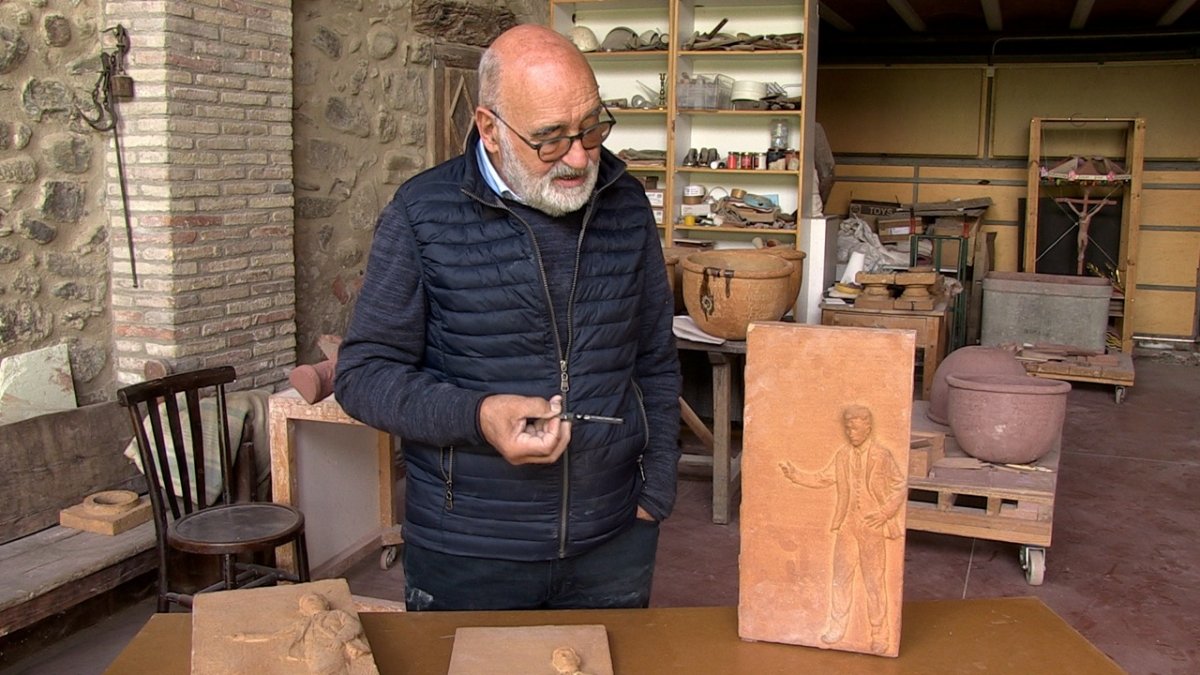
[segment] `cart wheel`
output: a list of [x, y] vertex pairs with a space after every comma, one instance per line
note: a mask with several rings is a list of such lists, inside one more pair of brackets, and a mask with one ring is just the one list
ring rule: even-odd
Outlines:
[[1123, 386], [1116, 386], [1114, 394], [1115, 401], [1118, 405], [1122, 403], [1125, 397], [1126, 392], [1126, 388]]
[[1021, 565], [1025, 572], [1026, 580], [1029, 585], [1037, 586], [1042, 585], [1044, 579], [1045, 569], [1045, 549], [1040, 547], [1035, 547], [1023, 546], [1020, 550], [1020, 557]]
[[379, 563], [380, 565], [380, 569], [385, 571], [390, 569], [395, 562], [398, 556], [398, 546], [394, 545], [384, 546], [382, 550]]

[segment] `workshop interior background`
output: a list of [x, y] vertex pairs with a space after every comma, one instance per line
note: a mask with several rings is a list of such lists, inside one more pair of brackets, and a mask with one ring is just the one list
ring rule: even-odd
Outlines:
[[[503, 28], [521, 22], [546, 23], [548, 7], [542, 0], [198, 0], [194, 1], [6, 0], [0, 3], [0, 357], [67, 342], [79, 405], [111, 399], [117, 386], [143, 379], [146, 362], [162, 360], [178, 370], [224, 364], [238, 367], [239, 387], [278, 386], [294, 364], [318, 360], [317, 337], [343, 330], [364, 267], [376, 216], [398, 184], [434, 162], [438, 106], [432, 105], [435, 43], [481, 47]], [[1017, 270], [1029, 120], [1034, 115], [1140, 116], [1147, 122], [1136, 328], [1138, 335], [1193, 338], [1200, 237], [1200, 136], [1193, 127], [1200, 95], [1197, 59], [1062, 63], [868, 63], [822, 57], [816, 110], [838, 157], [838, 181], [825, 213], [844, 213], [851, 199], [928, 202], [964, 196], [992, 198], [982, 230], [996, 232], [996, 268]], [[117, 105], [138, 285], [134, 283], [112, 132], [95, 131], [85, 122], [99, 114], [91, 100], [103, 54], [114, 50], [112, 26], [128, 28], [130, 47], [125, 64], [136, 94]]]

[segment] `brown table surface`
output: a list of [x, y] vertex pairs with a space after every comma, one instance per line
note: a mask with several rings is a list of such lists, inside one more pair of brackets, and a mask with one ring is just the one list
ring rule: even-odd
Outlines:
[[[656, 608], [637, 610], [580, 610], [501, 612], [362, 613], [361, 618], [381, 674], [439, 675], [447, 672], [457, 626], [496, 626], [602, 624], [607, 628], [615, 672], [619, 675], [704, 674], [891, 673], [1022, 673], [1119, 673], [1123, 671], [1036, 598], [1002, 598], [994, 599], [912, 602], [904, 604], [901, 649], [897, 659], [770, 643], [743, 642], [737, 636], [736, 607]], [[105, 672], [116, 674], [189, 674], [190, 664], [190, 614], [155, 614]]]

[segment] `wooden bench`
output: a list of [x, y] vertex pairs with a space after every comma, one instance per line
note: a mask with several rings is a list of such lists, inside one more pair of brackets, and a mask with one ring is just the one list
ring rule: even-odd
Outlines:
[[0, 636], [12, 633], [109, 590], [156, 567], [154, 524], [149, 522], [113, 538], [58, 526], [58, 510], [79, 503], [89, 494], [108, 489], [133, 489], [144, 493], [142, 477], [122, 454], [132, 435], [125, 410], [113, 401], [52, 413], [0, 426], [0, 525]]

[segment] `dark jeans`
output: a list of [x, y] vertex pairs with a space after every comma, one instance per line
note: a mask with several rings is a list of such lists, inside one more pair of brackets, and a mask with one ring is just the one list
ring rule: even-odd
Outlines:
[[658, 523], [637, 519], [635, 523], [613, 539], [588, 552], [571, 558], [528, 562], [448, 555], [410, 544], [404, 546], [403, 559], [406, 581], [405, 601], [408, 611], [437, 610], [492, 610], [602, 608], [643, 608], [648, 606], [659, 531]]

